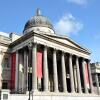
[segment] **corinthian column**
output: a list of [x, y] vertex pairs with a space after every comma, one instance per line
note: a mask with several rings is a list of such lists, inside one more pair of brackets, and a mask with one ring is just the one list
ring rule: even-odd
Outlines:
[[28, 91], [28, 82], [29, 84], [28, 79], [28, 69], [29, 61], [28, 63], [29, 59], [29, 56], [28, 51], [26, 56], [27, 58], [27, 62], [26, 60], [27, 64], [27, 80], [26, 78], [27, 82], [27, 87], [26, 91]]
[[45, 45], [43, 53], [44, 60], [43, 58], [43, 66], [44, 78], [44, 91], [47, 92], [48, 92], [48, 67], [47, 54], [47, 47]]
[[63, 87], [63, 91], [66, 92], [67, 92], [67, 86], [66, 79], [66, 75], [65, 62], [64, 53], [63, 51], [61, 57], [62, 69], [62, 75]]
[[95, 73], [95, 77], [97, 89], [98, 96], [100, 94], [99, 85], [98, 75], [99, 74]]
[[93, 93], [93, 83], [91, 73], [90, 65], [90, 61], [88, 59], [88, 69], [89, 75], [90, 87], [91, 93]]
[[16, 77], [15, 82], [15, 90], [18, 91], [19, 89], [19, 59], [18, 61], [19, 56], [18, 58], [19, 54], [17, 50], [16, 52], [16, 73], [15, 77], [16, 75], [15, 79]]
[[0, 92], [2, 88], [2, 51], [0, 49]]
[[79, 64], [79, 60], [77, 56], [76, 57], [76, 63], [77, 71], [77, 75], [78, 87], [78, 92], [81, 93], [82, 93], [81, 82], [80, 75]]
[[73, 73], [72, 60], [72, 55], [70, 53], [69, 58], [69, 67], [70, 79], [71, 91], [73, 94], [75, 92], [74, 81]]
[[24, 87], [25, 93], [27, 90], [27, 52], [28, 51], [24, 50]]
[[35, 93], [37, 90], [37, 44], [33, 44], [32, 53], [32, 89]]
[[58, 92], [58, 82], [57, 69], [57, 61], [56, 50], [54, 50], [53, 53], [53, 72], [54, 84], [54, 92]]
[[86, 81], [85, 72], [84, 59], [82, 59], [82, 65], [83, 77], [84, 85], [85, 93], [89, 93], [88, 92]]

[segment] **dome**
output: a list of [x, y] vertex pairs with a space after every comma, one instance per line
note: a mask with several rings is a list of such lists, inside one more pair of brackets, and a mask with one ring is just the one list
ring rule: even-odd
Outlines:
[[24, 30], [23, 32], [26, 33], [30, 31], [28, 30], [32, 31], [33, 30], [37, 30], [35, 29], [42, 31], [44, 31], [45, 33], [45, 29], [47, 33], [47, 28], [48, 30], [48, 32], [54, 33], [53, 29], [53, 25], [51, 23], [48, 19], [47, 17], [41, 15], [41, 13], [39, 9], [37, 11], [37, 14], [29, 19], [25, 25]]

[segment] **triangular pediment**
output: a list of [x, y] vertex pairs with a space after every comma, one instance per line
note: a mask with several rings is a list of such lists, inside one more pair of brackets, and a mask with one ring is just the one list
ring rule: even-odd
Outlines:
[[57, 41], [58, 41], [72, 47], [77, 48], [90, 53], [90, 51], [86, 48], [77, 43], [68, 37], [64, 36], [60, 36], [56, 35], [52, 36], [54, 35], [49, 35], [47, 36], [51, 37]]

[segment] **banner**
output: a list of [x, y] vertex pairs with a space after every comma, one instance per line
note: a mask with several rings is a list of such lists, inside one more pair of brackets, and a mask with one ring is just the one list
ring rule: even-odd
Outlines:
[[85, 63], [85, 76], [87, 87], [88, 89], [89, 87], [89, 77], [88, 70], [88, 66], [86, 62]]
[[15, 73], [16, 61], [16, 53], [12, 53], [11, 56], [11, 90], [15, 89]]
[[42, 52], [37, 52], [37, 76], [38, 78], [42, 78]]

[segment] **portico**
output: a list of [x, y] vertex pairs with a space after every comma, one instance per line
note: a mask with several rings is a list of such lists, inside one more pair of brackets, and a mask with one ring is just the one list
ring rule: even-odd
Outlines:
[[[32, 31], [27, 35], [31, 35], [31, 38], [28, 39], [23, 41], [23, 42], [19, 44], [18, 45], [19, 41], [14, 41], [16, 42], [10, 45], [12, 46], [15, 44], [16, 44], [13, 48], [12, 52], [15, 52], [16, 54], [16, 69], [19, 69], [17, 70], [16, 71], [16, 80], [15, 84], [16, 88], [16, 91], [22, 90], [24, 92], [31, 88], [32, 91], [37, 92], [42, 92], [40, 91], [47, 92], [53, 92], [72, 93], [86, 93], [93, 92], [92, 90], [92, 86], [91, 73], [89, 76], [90, 71], [88, 70], [89, 88], [87, 86], [86, 79], [87, 81], [84, 71], [85, 73], [85, 66], [84, 61], [88, 65], [88, 69], [89, 69], [89, 59], [86, 51], [81, 50], [81, 51], [76, 50], [76, 48], [73, 48], [73, 49], [69, 47], [66, 48], [70, 50], [62, 49], [67, 47], [64, 46], [64, 43], [60, 44], [59, 45], [59, 40], [58, 42], [48, 37], [49, 39], [45, 35], [40, 39], [38, 38], [42, 35], [40, 34], [38, 34]], [[42, 66], [41, 70], [42, 72], [42, 76], [39, 80], [37, 73], [37, 63], [38, 58], [37, 54], [39, 51], [42, 55]], [[76, 74], [74, 74], [74, 66], [76, 69]], [[31, 86], [29, 86], [28, 81], [32, 82], [31, 83]], [[29, 72], [29, 67], [30, 67], [31, 73], [30, 73]], [[29, 73], [31, 78], [29, 81]], [[25, 38], [21, 37], [23, 38], [19, 40], [23, 40]], [[29, 61], [29, 56], [31, 56], [31, 58]], [[59, 49], [58, 46], [62, 46]], [[24, 41], [24, 46], [20, 44], [23, 44]], [[46, 38], [43, 40], [41, 39]], [[39, 41], [42, 40], [43, 42]], [[46, 45], [44, 44], [47, 43]], [[55, 46], [56, 44], [57, 46]], [[28, 65], [32, 65], [30, 66]], [[76, 76], [76, 80], [75, 78]], [[27, 42], [28, 41], [30, 42]], [[18, 60], [19, 59], [21, 60]]]

